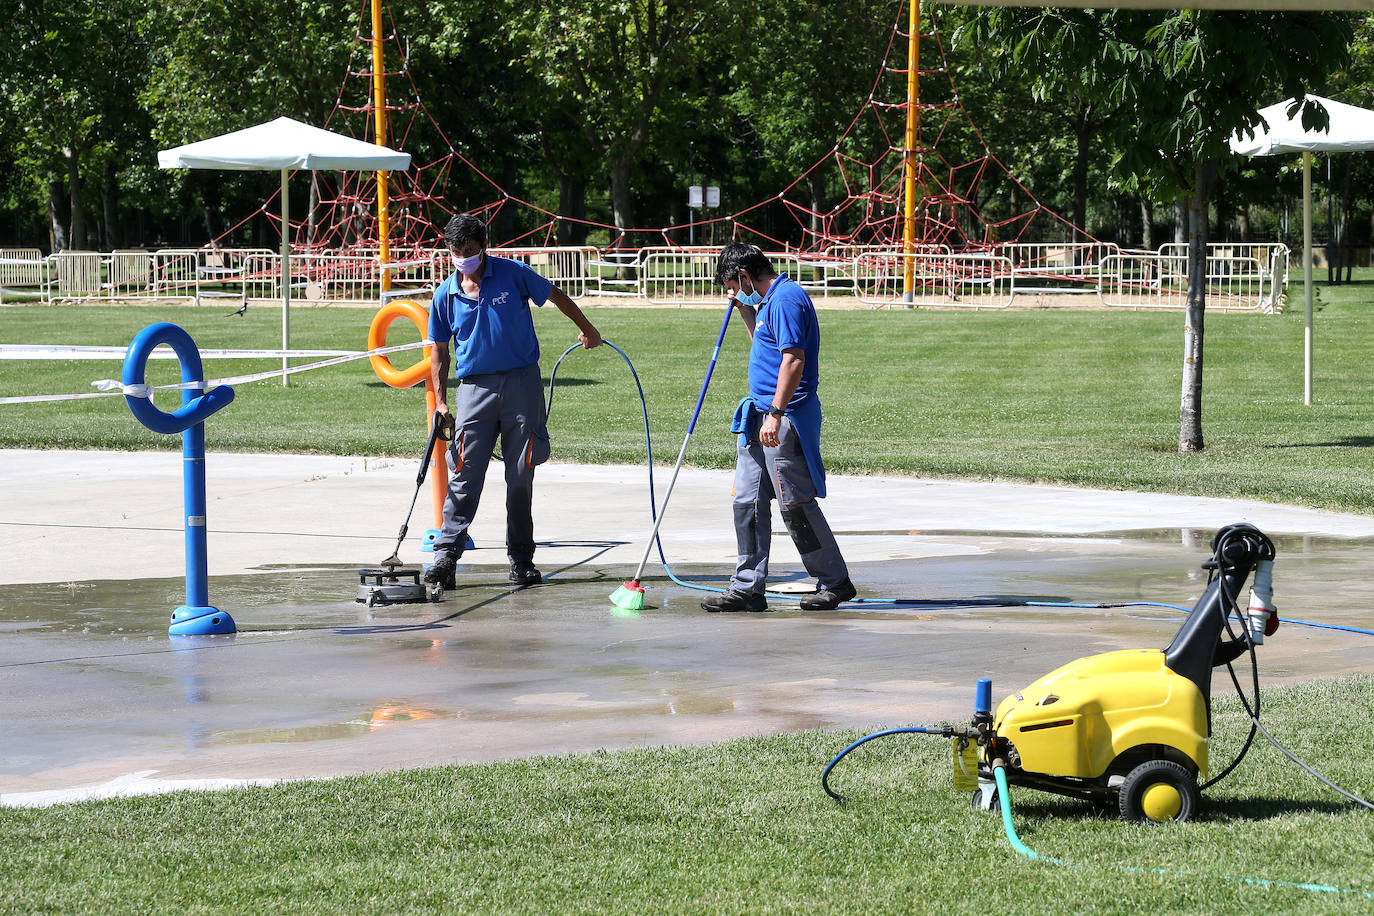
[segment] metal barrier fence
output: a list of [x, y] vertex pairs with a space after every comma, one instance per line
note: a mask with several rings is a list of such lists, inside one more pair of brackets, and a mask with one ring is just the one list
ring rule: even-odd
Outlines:
[[[1006, 308], [1012, 304], [1014, 278], [1012, 261], [1006, 257], [988, 254], [908, 254], [890, 251], [873, 251], [856, 256], [853, 261], [857, 296], [860, 302], [871, 307], [905, 306], [983, 308]], [[905, 290], [905, 277], [909, 267], [913, 282], [912, 298], [907, 300]]]
[[[1246, 298], [1253, 289], [1258, 295], [1255, 307], [1263, 311], [1280, 311], [1284, 305], [1289, 273], [1290, 248], [1282, 243], [1210, 243], [1209, 247], [1208, 290], [1209, 297], [1215, 287], [1222, 296]], [[1187, 257], [1187, 243], [1167, 243], [1159, 247], [1158, 254], [1163, 257]]]
[[102, 296], [104, 256], [100, 252], [70, 251], [59, 252], [54, 258], [53, 282], [50, 288], [50, 297], [56, 299], [80, 299]]
[[[1107, 257], [1102, 264], [1099, 297], [1103, 305], [1115, 308], [1146, 309], [1184, 309], [1187, 301], [1187, 256], [1152, 253], [1123, 253]], [[1282, 289], [1276, 286], [1274, 272], [1254, 257], [1209, 256], [1207, 260], [1207, 308], [1216, 310], [1274, 312], [1282, 307]]]
[[[911, 254], [879, 246], [835, 246], [819, 253], [767, 252], [778, 272], [788, 274], [816, 297], [841, 297], [869, 307], [915, 306], [965, 308], [1008, 308], [1018, 296], [1096, 293], [1101, 304], [1110, 308], [1181, 309], [1186, 298], [1186, 245], [1166, 244], [1156, 251], [1123, 251], [1111, 243], [1010, 243], [989, 251], [954, 253], [944, 246], [921, 246]], [[195, 301], [277, 299], [281, 296], [281, 255], [269, 249], [200, 249], [120, 250], [109, 253], [66, 251], [44, 258], [37, 249], [0, 249], [0, 298], [51, 301], [99, 299], [181, 298]], [[587, 247], [493, 248], [492, 253], [524, 261], [575, 298], [618, 297], [660, 305], [686, 305], [720, 298], [714, 272], [719, 251], [716, 247], [619, 249]], [[375, 249], [299, 252], [290, 258], [292, 297], [303, 301], [372, 303], [399, 296], [426, 298], [453, 271], [450, 255], [444, 248], [392, 249], [388, 265], [392, 289], [382, 292], [380, 253]], [[1226, 310], [1276, 311], [1282, 308], [1288, 276], [1289, 249], [1280, 243], [1212, 244], [1208, 261], [1208, 306]], [[906, 264], [913, 272], [914, 296], [907, 302], [904, 293]]]
[[0, 248], [0, 303], [7, 297], [11, 300], [45, 299], [50, 280], [49, 263], [38, 249], [26, 248]]
[[1087, 242], [1083, 243], [1009, 243], [997, 246], [991, 253], [1006, 257], [1012, 262], [1013, 275], [1016, 279], [1014, 289], [1017, 294], [1060, 294], [1093, 293], [1097, 291], [1100, 265], [1105, 258], [1121, 251], [1115, 243]]
[[[643, 256], [639, 269], [639, 295], [652, 305], [682, 305], [710, 300], [719, 300], [724, 294], [715, 281], [719, 248], [698, 248], [688, 249], [654, 248], [641, 249]], [[778, 273], [805, 281], [802, 255], [790, 252], [765, 252]]]
[[[799, 282], [812, 294], [824, 296], [856, 296], [860, 283], [855, 259], [863, 255], [882, 253], [892, 254], [895, 249], [891, 246], [867, 244], [834, 246], [825, 249], [818, 255], [806, 256], [802, 266], [811, 266], [812, 276]], [[914, 246], [911, 253], [921, 255], [948, 255], [952, 252], [946, 244], [919, 244]]]
[[598, 249], [591, 247], [559, 247], [555, 248], [494, 248], [491, 252], [500, 256], [513, 258], [523, 261], [575, 299], [585, 297], [594, 286], [590, 271], [591, 262], [598, 260]]

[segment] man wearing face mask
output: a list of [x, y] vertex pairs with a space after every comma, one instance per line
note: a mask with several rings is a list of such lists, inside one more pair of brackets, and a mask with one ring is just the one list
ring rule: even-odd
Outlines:
[[[451, 436], [449, 490], [443, 513], [443, 528], [434, 543], [435, 560], [424, 572], [425, 581], [453, 589], [455, 569], [480, 499], [488, 465], [499, 437], [505, 468], [509, 583], [521, 587], [538, 584], [542, 576], [533, 563], [535, 547], [531, 506], [534, 469], [551, 456], [539, 360], [540, 352], [529, 303], [541, 306], [549, 300], [578, 327], [582, 347], [590, 349], [603, 343], [599, 332], [570, 297], [523, 262], [488, 255], [486, 224], [473, 214], [459, 214], [443, 230], [456, 271], [437, 288], [430, 308], [429, 339], [433, 341], [431, 376], [436, 398], [436, 419]], [[450, 411], [447, 394], [451, 366], [460, 382]]]
[[739, 435], [733, 506], [739, 557], [728, 591], [700, 602], [707, 611], [764, 611], [771, 532], [771, 501], [776, 498], [786, 527], [809, 575], [817, 579], [817, 591], [800, 601], [803, 610], [828, 610], [856, 596], [845, 562], [817, 500], [825, 495], [825, 474], [819, 447], [821, 409], [817, 391], [819, 380], [819, 331], [814, 305], [800, 285], [785, 275], [776, 275], [768, 258], [755, 246], [735, 242], [723, 248], [715, 275], [741, 314], [752, 340], [748, 367], [749, 395], [740, 401], [731, 430]]

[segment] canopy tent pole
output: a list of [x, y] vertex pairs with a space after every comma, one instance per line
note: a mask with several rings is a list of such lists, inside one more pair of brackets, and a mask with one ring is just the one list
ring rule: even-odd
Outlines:
[[[1304, 377], [1304, 405], [1313, 404], [1315, 348], [1312, 234], [1312, 195], [1311, 156], [1313, 152], [1350, 152], [1374, 149], [1374, 111], [1307, 93], [1301, 107], [1291, 98], [1266, 107], [1258, 111], [1260, 127], [1244, 135], [1239, 131], [1230, 138], [1229, 145], [1234, 153], [1247, 156], [1267, 156], [1299, 152], [1303, 156], [1303, 267], [1305, 311], [1303, 371]], [[1324, 108], [1328, 116], [1328, 124], [1322, 129], [1308, 129], [1302, 125], [1301, 115], [1312, 102]], [[1357, 2], [1374, 4], [1374, 0], [1359, 0]]]
[[288, 186], [289, 170], [284, 168], [280, 171], [281, 217], [282, 226], [281, 245], [282, 322], [282, 367], [284, 371], [282, 378], [282, 387], [289, 387], [289, 375], [284, 373], [289, 367], [289, 358], [284, 354], [289, 348], [289, 311], [291, 291], [289, 258], [290, 254], [290, 231]]
[[1313, 316], [1314, 310], [1311, 191], [1312, 187], [1311, 164], [1311, 152], [1306, 150], [1302, 153], [1303, 169], [1303, 212], [1304, 258], [1305, 325], [1304, 334], [1304, 405], [1311, 405], [1313, 396], [1314, 350]]

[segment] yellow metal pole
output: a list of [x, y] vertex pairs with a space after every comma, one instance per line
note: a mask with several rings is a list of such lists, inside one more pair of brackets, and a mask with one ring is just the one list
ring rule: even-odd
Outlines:
[[[371, 0], [373, 85], [374, 102], [375, 141], [378, 145], [387, 146], [386, 99], [382, 13], [381, 0]], [[388, 172], [379, 170], [376, 174], [379, 253], [381, 268], [381, 289], [384, 293], [391, 289], [389, 235]]]
[[904, 256], [903, 302], [914, 302], [914, 258], [916, 226], [916, 155], [915, 150], [919, 125], [919, 77], [920, 0], [909, 0], [909, 29], [907, 75], [907, 120], [905, 137], [903, 210], [904, 214], [903, 248]]

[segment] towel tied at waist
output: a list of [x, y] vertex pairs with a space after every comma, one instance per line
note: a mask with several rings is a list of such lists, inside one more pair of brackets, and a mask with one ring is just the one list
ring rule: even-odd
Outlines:
[[[820, 434], [822, 419], [821, 405], [817, 396], [813, 394], [786, 408], [786, 415], [798, 437], [818, 499], [826, 496], [825, 469], [820, 450]], [[752, 441], [757, 441], [758, 429], [771, 403], [758, 404], [748, 395], [740, 400], [732, 419], [731, 432], [739, 434], [739, 444], [744, 447]]]

